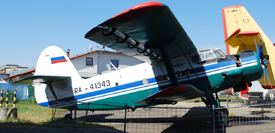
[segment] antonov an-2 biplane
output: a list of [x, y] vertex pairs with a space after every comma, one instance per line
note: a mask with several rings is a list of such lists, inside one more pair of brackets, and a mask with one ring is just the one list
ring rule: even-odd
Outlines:
[[[66, 102], [78, 100], [77, 108], [82, 110], [81, 105], [85, 103], [119, 103], [123, 104], [127, 103], [127, 107], [132, 108], [142, 107], [160, 104], [174, 104], [180, 101], [201, 97], [204, 102], [208, 107], [219, 106], [217, 92], [234, 86], [234, 91], [240, 91], [246, 88], [245, 84], [262, 77], [262, 69], [257, 54], [251, 51], [244, 51], [234, 55], [225, 55], [218, 49], [208, 49], [198, 51], [193, 43], [166, 4], [155, 2], [146, 2], [130, 8], [100, 24], [88, 32], [85, 36], [86, 38], [130, 56], [135, 57], [145, 62], [141, 64], [116, 71], [86, 79], [81, 78], [69, 59], [63, 51], [55, 46], [51, 46], [43, 50], [38, 60], [35, 75], [18, 81], [12, 84], [32, 84], [36, 83], [35, 92], [37, 102], [42, 106], [49, 107], [54, 107], [56, 103], [60, 103], [62, 108], [73, 109], [70, 104], [64, 104]], [[99, 104], [96, 106], [89, 106], [90, 110], [120, 109], [125, 107], [115, 106], [109, 106], [106, 104]], [[226, 109], [223, 113], [229, 114]]]

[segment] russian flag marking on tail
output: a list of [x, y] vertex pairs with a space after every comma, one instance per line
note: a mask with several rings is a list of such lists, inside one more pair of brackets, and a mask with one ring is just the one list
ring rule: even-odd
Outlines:
[[51, 58], [51, 64], [62, 63], [63, 62], [67, 62], [66, 58], [63, 56], [59, 56], [61, 57], [55, 57]]

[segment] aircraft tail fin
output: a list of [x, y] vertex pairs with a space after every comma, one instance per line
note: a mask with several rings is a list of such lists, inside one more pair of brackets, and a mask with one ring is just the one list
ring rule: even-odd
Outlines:
[[38, 60], [37, 63], [36, 68], [35, 75], [57, 76], [65, 76], [76, 77], [80, 77], [77, 71], [68, 57], [63, 50], [55, 46], [50, 46], [46, 48], [45, 48], [40, 55]]
[[[266, 70], [268, 75], [264, 76], [259, 80], [261, 84], [264, 88], [270, 88], [275, 87], [275, 83], [273, 70], [273, 66], [275, 67], [275, 54], [275, 48], [273, 44], [263, 31], [249, 13], [245, 8], [245, 7], [241, 5], [236, 5], [238, 6], [234, 6], [226, 7], [222, 9], [223, 21], [224, 30], [225, 42], [227, 53], [229, 55], [238, 53], [244, 50], [248, 50], [250, 49], [254, 51], [254, 52], [258, 52], [256, 47], [263, 47], [260, 51], [262, 57], [261, 58], [265, 59], [269, 64], [267, 65]], [[271, 83], [268, 82], [270, 81]]]

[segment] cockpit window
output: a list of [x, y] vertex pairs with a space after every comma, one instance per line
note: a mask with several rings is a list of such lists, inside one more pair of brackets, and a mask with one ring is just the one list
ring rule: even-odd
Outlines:
[[207, 52], [206, 54], [205, 52], [206, 59], [210, 59], [215, 58], [214, 54], [211, 52]]
[[198, 59], [198, 55], [194, 55], [191, 57], [193, 62], [196, 63], [201, 64], [213, 62], [216, 62], [222, 59], [225, 59], [226, 57], [226, 56], [220, 49], [216, 48], [214, 48], [210, 49], [198, 50], [199, 58], [201, 59]]
[[225, 58], [225, 56], [223, 52], [219, 49], [217, 50], [215, 50], [213, 51], [217, 58]]
[[210, 52], [212, 50], [210, 49], [204, 49], [202, 50], [198, 50], [199, 54], [200, 53]]
[[203, 52], [201, 55], [200, 53], [200, 59], [202, 60], [206, 60], [206, 58]]

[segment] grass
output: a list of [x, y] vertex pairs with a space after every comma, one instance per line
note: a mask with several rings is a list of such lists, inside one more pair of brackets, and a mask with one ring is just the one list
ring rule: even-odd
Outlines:
[[193, 102], [198, 103], [198, 102], [202, 102], [201, 98], [196, 98], [194, 99], [187, 100], [185, 101], [189, 103]]
[[[230, 102], [232, 100], [242, 100], [240, 97], [236, 96], [228, 96], [228, 101]], [[222, 96], [218, 98], [221, 100], [219, 101], [226, 101], [227, 97], [226, 99], [226, 96]]]
[[[44, 107], [42, 107], [36, 103], [24, 102], [19, 102], [19, 104], [17, 104], [18, 118], [24, 120], [30, 121], [36, 123], [46, 122], [51, 120], [52, 112], [52, 108]], [[57, 109], [56, 112], [59, 112], [66, 111], [68, 110], [62, 109]]]
[[[42, 107], [36, 103], [27, 101], [22, 101], [17, 104], [16, 104], [18, 116], [17, 119], [11, 119], [11, 118], [5, 121], [0, 121], [0, 128], [38, 128], [45, 127], [49, 128], [54, 127], [56, 128], [56, 125], [52, 125], [51, 121], [52, 117], [52, 108], [44, 107]], [[74, 121], [68, 121], [64, 120], [63, 116], [56, 115], [61, 112], [66, 112], [69, 110], [63, 109], [56, 109], [56, 114], [54, 118], [54, 124], [65, 125], [67, 124], [72, 126]], [[111, 126], [105, 126], [97, 124], [95, 124], [91, 122], [86, 122], [85, 125], [86, 128], [111, 128], [115, 129], [115, 127]], [[76, 126], [78, 127], [82, 127], [83, 125], [83, 121], [76, 121]], [[10, 103], [8, 107], [12, 107], [12, 103]], [[6, 104], [4, 102], [3, 107], [6, 107]]]
[[[20, 124], [21, 126], [24, 125], [29, 125], [36, 126], [34, 125], [45, 126], [49, 126], [51, 121], [52, 112], [52, 108], [42, 107], [36, 103], [32, 103], [27, 101], [22, 101], [17, 104], [16, 104], [18, 116], [17, 119], [10, 119], [6, 121], [0, 121], [0, 125], [1, 127], [4, 126], [15, 125]], [[61, 112], [66, 111], [68, 110], [62, 109], [57, 109], [56, 112]], [[12, 107], [12, 103], [11, 105], [10, 103], [8, 107]], [[5, 103], [4, 105], [3, 103], [3, 107], [6, 107]]]

